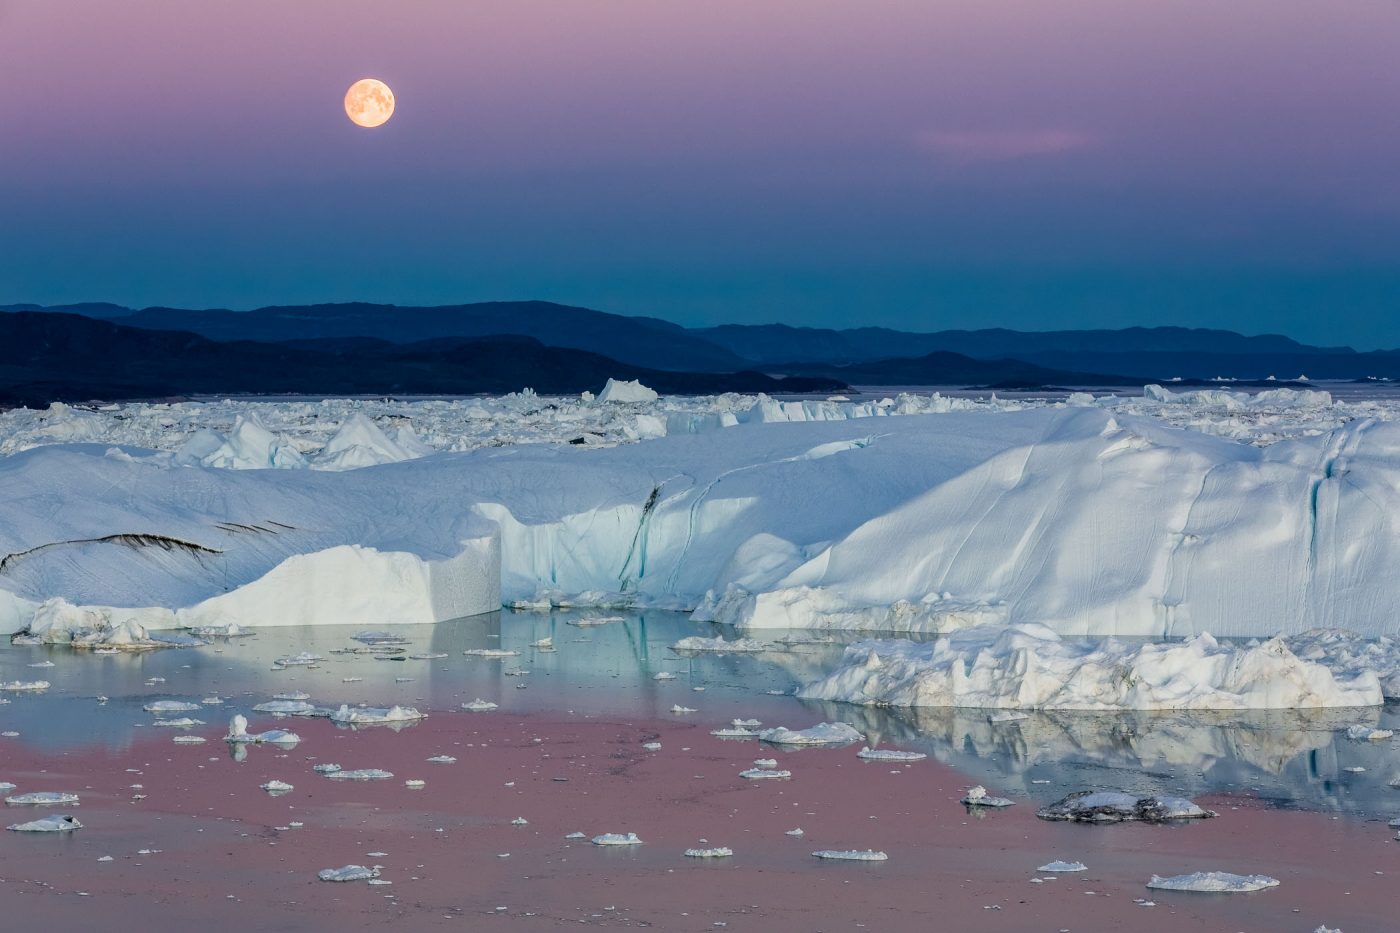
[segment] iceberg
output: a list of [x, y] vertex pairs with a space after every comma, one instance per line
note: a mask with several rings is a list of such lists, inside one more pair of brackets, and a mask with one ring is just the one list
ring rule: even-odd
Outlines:
[[872, 861], [884, 861], [889, 858], [885, 852], [872, 850], [820, 850], [811, 854], [816, 858], [836, 860]]
[[247, 718], [241, 715], [235, 715], [230, 722], [229, 732], [225, 737], [226, 742], [237, 745], [248, 744], [269, 744], [283, 746], [290, 746], [298, 744], [301, 740], [299, 736], [294, 733], [283, 730], [269, 730], [261, 733], [251, 734], [247, 732]]
[[1280, 882], [1276, 879], [1263, 875], [1241, 875], [1217, 871], [1210, 871], [1167, 877], [1153, 875], [1146, 886], [1150, 889], [1212, 893], [1238, 893], [1259, 891], [1278, 886]]
[[330, 713], [329, 718], [335, 723], [357, 725], [414, 722], [425, 719], [427, 715], [412, 707], [393, 706], [389, 708], [370, 708], [360, 707], [352, 708], [343, 703], [338, 709]]
[[761, 731], [758, 738], [771, 744], [805, 746], [847, 744], [864, 739], [863, 735], [849, 724], [825, 722], [802, 730], [791, 730], [782, 726]]
[[1035, 815], [1044, 820], [1098, 823], [1138, 821], [1152, 823], [1159, 823], [1177, 820], [1213, 818], [1217, 813], [1201, 808], [1189, 799], [1165, 796], [1140, 797], [1116, 791], [1079, 791], [1071, 794], [1059, 801], [1039, 809]]
[[648, 403], [657, 401], [658, 395], [655, 391], [641, 384], [639, 380], [621, 381], [609, 378], [604, 387], [597, 397], [597, 401], [601, 403]]
[[67, 832], [80, 829], [84, 827], [74, 816], [53, 814], [36, 820], [22, 823], [12, 824], [6, 827], [9, 831], [26, 832]]
[[379, 877], [380, 872], [378, 868], [358, 865], [347, 865], [340, 868], [321, 870], [318, 874], [319, 880], [327, 882], [346, 882], [365, 881]]
[[624, 834], [618, 833], [607, 833], [596, 836], [591, 839], [592, 844], [600, 846], [627, 846], [644, 844], [635, 833], [629, 832]]

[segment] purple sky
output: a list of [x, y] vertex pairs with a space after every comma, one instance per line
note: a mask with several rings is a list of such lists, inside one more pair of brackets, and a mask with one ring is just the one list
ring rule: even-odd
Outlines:
[[[1394, 0], [883, 0], [461, 0], [375, 4], [344, 0], [215, 3], [181, 0], [0, 0], [0, 302], [90, 300], [242, 308], [277, 302], [363, 299], [413, 303], [539, 297], [696, 323], [773, 320], [826, 325], [1063, 327], [1174, 323], [1286, 332], [1312, 341], [1397, 346], [1400, 339], [1400, 4]], [[377, 131], [354, 128], [339, 107], [346, 86], [367, 74], [388, 81], [399, 100], [395, 118]]]

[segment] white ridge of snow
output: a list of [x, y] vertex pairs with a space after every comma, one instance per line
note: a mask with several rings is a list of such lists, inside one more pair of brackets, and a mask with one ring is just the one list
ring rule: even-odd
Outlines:
[[826, 722], [801, 730], [791, 730], [782, 726], [760, 731], [759, 738], [763, 741], [773, 744], [786, 745], [823, 745], [846, 744], [861, 740], [864, 736], [857, 730], [848, 724], [839, 722], [833, 723]]
[[1151, 889], [1213, 893], [1241, 893], [1258, 891], [1278, 886], [1280, 882], [1276, 879], [1263, 875], [1242, 875], [1217, 871], [1209, 871], [1166, 877], [1154, 875], [1146, 886]]
[[621, 846], [640, 845], [644, 842], [633, 832], [623, 833], [607, 833], [596, 836], [591, 839], [592, 844], [600, 846]]
[[52, 814], [36, 820], [22, 823], [12, 824], [6, 827], [9, 831], [28, 832], [66, 832], [84, 828], [82, 824], [75, 818], [68, 815]]
[[847, 648], [840, 666], [826, 678], [804, 688], [800, 696], [873, 705], [1035, 709], [1229, 709], [1352, 707], [1379, 705], [1383, 700], [1379, 682], [1372, 672], [1340, 677], [1321, 664], [1297, 658], [1280, 637], [1254, 647], [1221, 644], [1206, 633], [1174, 644], [1128, 644], [1112, 638], [1097, 642], [1068, 642], [1044, 625], [1021, 624], [1009, 626], [977, 626], [925, 644], [899, 640], [859, 642]]

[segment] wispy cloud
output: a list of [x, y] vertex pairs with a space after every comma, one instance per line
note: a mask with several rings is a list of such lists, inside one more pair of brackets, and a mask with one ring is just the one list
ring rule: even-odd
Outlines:
[[1037, 129], [926, 131], [917, 134], [916, 141], [919, 147], [955, 163], [964, 164], [1007, 161], [1060, 155], [1092, 148], [1098, 143], [1098, 139], [1090, 134], [1068, 128], [1043, 128]]

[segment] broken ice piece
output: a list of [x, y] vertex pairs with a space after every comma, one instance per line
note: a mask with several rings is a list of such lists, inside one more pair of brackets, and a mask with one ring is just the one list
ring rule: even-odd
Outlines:
[[769, 769], [776, 768], [777, 764], [776, 759], [768, 758], [753, 759], [754, 766], [760, 768], [765, 768]]
[[540, 649], [553, 649], [553, 641], [552, 637], [545, 637], [530, 643], [530, 647]]
[[667, 681], [676, 679], [676, 674], [666, 671], [662, 671], [655, 674], [652, 679], [656, 681]]
[[759, 737], [759, 732], [751, 729], [740, 727], [727, 727], [711, 730], [710, 735], [723, 738], [741, 738], [746, 739]]
[[621, 846], [640, 845], [644, 842], [633, 832], [623, 833], [607, 833], [596, 836], [591, 839], [592, 844], [600, 846]]
[[922, 760], [928, 756], [924, 753], [883, 749], [873, 749], [869, 747], [863, 747], [857, 754], [860, 758], [868, 760], [908, 762]]
[[984, 786], [979, 785], [971, 788], [960, 802], [968, 807], [980, 807], [999, 808], [1012, 806], [1014, 802], [1006, 798], [993, 796], [989, 796]]
[[463, 710], [475, 712], [481, 712], [494, 710], [498, 708], [498, 704], [478, 698], [473, 701], [460, 704]]
[[233, 717], [230, 722], [230, 730], [224, 741], [234, 744], [271, 744], [283, 746], [297, 745], [302, 740], [296, 734], [283, 730], [269, 730], [263, 733], [251, 734], [247, 732], [247, 719], [240, 714]]
[[566, 835], [564, 838], [569, 839], [581, 839], [586, 838], [586, 834], [582, 832], [574, 832]]
[[663, 745], [659, 742], [652, 741], [641, 744], [645, 750], [652, 751], [656, 751], [661, 749]]
[[733, 850], [727, 847], [716, 847], [714, 848], [692, 848], [685, 850], [684, 854], [686, 857], [699, 858], [714, 858], [729, 857], [733, 855]]
[[800, 837], [804, 835], [804, 831], [799, 827], [788, 831], [785, 831], [785, 835], [796, 837]]
[[1040, 872], [1077, 872], [1087, 870], [1087, 866], [1078, 861], [1068, 861], [1056, 860], [1041, 866], [1036, 870]]
[[320, 763], [313, 766], [313, 770], [319, 773], [326, 774], [343, 770], [339, 764], [331, 763]]
[[522, 817], [517, 817], [511, 821], [512, 825], [523, 826], [528, 825], [528, 821]]
[[804, 730], [791, 730], [785, 727], [778, 727], [761, 731], [759, 738], [763, 741], [774, 744], [797, 745], [817, 745], [844, 744], [860, 740], [863, 736], [860, 732], [848, 724], [840, 722], [834, 723], [824, 722]]
[[23, 823], [12, 824], [6, 827], [9, 831], [26, 832], [65, 832], [80, 829], [84, 826], [75, 818], [69, 815], [51, 814], [40, 819]]
[[396, 705], [388, 708], [380, 708], [362, 707], [352, 708], [343, 703], [338, 709], [330, 713], [329, 718], [334, 723], [357, 725], [419, 721], [427, 716], [415, 708]]
[[1390, 738], [1394, 735], [1394, 730], [1376, 728], [1365, 724], [1351, 725], [1346, 731], [1348, 739], [1366, 741], [1378, 741]]
[[276, 795], [287, 793], [294, 789], [293, 785], [278, 780], [274, 779], [260, 785], [261, 789], [271, 794]]
[[764, 768], [756, 768], [740, 772], [740, 777], [747, 779], [788, 779], [792, 777], [792, 772], [788, 770], [775, 770]]
[[157, 713], [164, 713], [187, 712], [201, 709], [199, 704], [184, 701], [168, 700], [162, 700], [146, 704], [143, 708], [146, 712]]
[[404, 783], [407, 788], [418, 789], [425, 787], [426, 783], [423, 779], [406, 779]]
[[467, 656], [497, 659], [502, 658], [517, 657], [521, 653], [513, 650], [503, 649], [477, 648], [464, 650], [463, 654]]
[[50, 687], [50, 682], [41, 680], [37, 681], [17, 681], [0, 682], [0, 691], [25, 692], [38, 692], [46, 690]]
[[1142, 797], [1114, 791], [1078, 791], [1070, 794], [1060, 800], [1039, 809], [1036, 814], [1038, 818], [1054, 821], [1103, 822], [1140, 821], [1154, 823], [1176, 820], [1213, 818], [1217, 815], [1214, 811], [1205, 810], [1186, 798], [1160, 796]]
[[337, 869], [322, 869], [318, 874], [319, 880], [327, 882], [345, 882], [366, 881], [378, 877], [379, 869], [358, 865], [347, 865]]
[[1243, 893], [1257, 891], [1278, 886], [1280, 882], [1276, 879], [1262, 875], [1241, 875], [1225, 872], [1209, 871], [1166, 877], [1154, 875], [1146, 886], [1152, 889], [1214, 893]]
[[677, 714], [695, 713], [697, 710], [676, 704], [671, 708], [670, 712]]
[[886, 852], [871, 850], [821, 850], [811, 854], [815, 857], [823, 859], [867, 861], [883, 861], [888, 859]]
[[391, 779], [394, 775], [390, 772], [385, 770], [373, 768], [366, 769], [342, 770], [323, 772], [327, 778], [338, 780], [362, 781]]
[[11, 805], [37, 805], [41, 806], [60, 805], [76, 805], [80, 803], [78, 794], [68, 792], [32, 792], [5, 798], [5, 803]]

